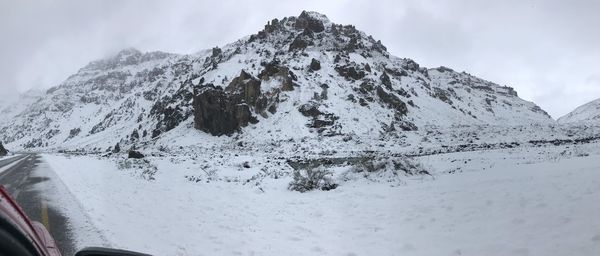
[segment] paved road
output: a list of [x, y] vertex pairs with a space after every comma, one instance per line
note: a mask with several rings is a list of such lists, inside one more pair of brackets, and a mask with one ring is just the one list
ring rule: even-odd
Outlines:
[[[43, 183], [56, 183], [62, 186], [62, 182], [54, 180], [51, 175], [47, 175], [43, 172], [49, 170], [40, 170], [41, 157], [35, 154], [26, 154], [21, 156], [0, 161], [0, 170], [5, 169], [4, 171], [0, 172], [0, 182], [17, 201], [32, 220], [43, 223], [55, 239], [59, 248], [64, 256], [73, 255], [75, 251], [75, 245], [72, 234], [68, 226], [68, 219], [57, 210], [58, 208], [45, 199], [45, 193], [53, 192], [44, 190], [54, 188], [57, 186], [39, 186]], [[12, 164], [14, 165], [6, 169], [5, 168]]]

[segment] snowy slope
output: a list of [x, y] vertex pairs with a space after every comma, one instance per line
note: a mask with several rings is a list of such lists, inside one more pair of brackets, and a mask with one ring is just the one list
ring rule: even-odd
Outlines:
[[[273, 64], [290, 72], [283, 77], [263, 77], [260, 87], [261, 93], [272, 93], [277, 95], [276, 111], [256, 114], [258, 123], [244, 128], [236, 138], [268, 143], [293, 139], [314, 139], [351, 136], [369, 140], [400, 137], [427, 126], [448, 127], [471, 125], [511, 126], [548, 125], [556, 123], [534, 103], [522, 100], [512, 88], [498, 85], [462, 72], [457, 72], [445, 67], [427, 69], [410, 60], [391, 56], [380, 42], [351, 26], [334, 24], [323, 15], [312, 12], [305, 12], [299, 16], [270, 21], [260, 32], [222, 47], [187, 55], [179, 55], [160, 52], [143, 53], [133, 49], [124, 50], [112, 58], [92, 62], [61, 84], [48, 90], [41, 99], [29, 105], [8, 123], [0, 124], [0, 138], [12, 148], [83, 149], [90, 151], [105, 151], [117, 143], [124, 145], [152, 146], [159, 140], [172, 139], [177, 134], [198, 134], [191, 125], [194, 112], [192, 106], [195, 91], [210, 84], [225, 88], [244, 70], [255, 78]], [[317, 117], [307, 117], [298, 110], [305, 104], [313, 106], [322, 114]], [[293, 90], [282, 90], [282, 78], [293, 79]], [[320, 63], [320, 69], [310, 68], [315, 61]]]
[[[159, 169], [152, 182], [137, 178], [138, 168], [120, 169], [109, 159], [90, 156], [67, 156], [45, 155], [44, 159], [81, 203], [83, 210], [112, 246], [161, 255], [233, 255], [237, 254], [276, 255], [597, 255], [600, 250], [600, 222], [597, 217], [600, 207], [597, 202], [600, 192], [598, 188], [600, 143], [578, 147], [531, 148], [435, 155], [421, 158], [436, 178], [413, 177], [402, 183], [374, 183], [366, 180], [344, 181], [336, 190], [300, 193], [284, 189], [290, 177], [263, 180], [260, 185], [242, 182], [252, 173], [260, 172], [258, 167], [240, 170], [233, 166], [220, 168], [210, 179], [192, 183], [182, 177], [200, 170], [206, 160], [215, 165], [220, 159], [201, 154], [189, 162], [178, 158], [149, 158]], [[71, 223], [78, 237], [88, 237], [92, 231], [76, 222]], [[77, 247], [96, 245], [87, 240], [80, 239]], [[568, 151], [589, 152], [588, 156], [567, 155]], [[61, 202], [61, 195], [48, 195], [51, 202]], [[65, 215], [74, 210], [64, 206]]]
[[600, 124], [600, 99], [592, 101], [581, 106], [577, 108], [573, 111], [558, 119], [558, 122], [562, 124], [575, 124], [579, 123], [596, 124]]

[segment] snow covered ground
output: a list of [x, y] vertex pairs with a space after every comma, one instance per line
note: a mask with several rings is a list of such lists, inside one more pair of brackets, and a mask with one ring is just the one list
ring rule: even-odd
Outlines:
[[[233, 168], [246, 157], [238, 156], [229, 167], [218, 169], [218, 178], [194, 182], [185, 177], [191, 173], [200, 171], [193, 161], [151, 157], [146, 165], [130, 166], [123, 162], [116, 164], [114, 159], [89, 156], [44, 155], [44, 159], [68, 187], [96, 227], [112, 246], [161, 255], [598, 255], [600, 251], [600, 160], [599, 144], [588, 144], [581, 146], [565, 146], [546, 148], [528, 148], [482, 151], [435, 155], [417, 158], [436, 178], [408, 177], [401, 182], [374, 182], [361, 179], [344, 182], [335, 190], [302, 193], [286, 190], [291, 178], [265, 179], [258, 185], [232, 181], [252, 176], [253, 169]], [[78, 230], [74, 230], [84, 238], [89, 230]], [[93, 245], [81, 238], [80, 247]], [[61, 195], [48, 195], [58, 200]]]

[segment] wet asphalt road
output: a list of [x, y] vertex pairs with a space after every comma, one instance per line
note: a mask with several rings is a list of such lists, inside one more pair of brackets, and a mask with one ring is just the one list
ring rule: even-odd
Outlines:
[[[56, 241], [57, 245], [62, 253], [62, 255], [73, 255], [75, 252], [75, 244], [73, 240], [72, 234], [68, 226], [68, 219], [59, 212], [57, 207], [52, 205], [46, 198], [45, 194], [52, 192], [44, 190], [52, 188], [56, 186], [40, 186], [44, 183], [62, 183], [59, 181], [52, 180], [51, 176], [43, 173], [50, 170], [42, 170], [39, 166], [41, 162], [41, 157], [35, 154], [27, 154], [13, 158], [0, 161], [0, 170], [11, 164], [15, 164], [0, 173], [0, 184], [4, 186], [7, 190], [18, 202], [31, 220], [41, 222], [49, 231]], [[13, 163], [21, 159], [17, 164]]]

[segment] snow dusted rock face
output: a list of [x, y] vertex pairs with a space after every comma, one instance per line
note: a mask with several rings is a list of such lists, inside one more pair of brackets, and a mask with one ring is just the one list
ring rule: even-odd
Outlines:
[[557, 120], [561, 124], [600, 124], [600, 99], [597, 99], [581, 106], [577, 108], [573, 111], [562, 117]]
[[[384, 45], [351, 25], [334, 24], [323, 15], [313, 12], [303, 12], [299, 16], [272, 20], [259, 32], [222, 47], [187, 55], [179, 55], [160, 52], [143, 53], [134, 49], [125, 49], [112, 58], [92, 62], [15, 115], [10, 123], [0, 124], [0, 138], [13, 148], [84, 148], [97, 151], [109, 151], [114, 145], [149, 144], [178, 127], [191, 133], [194, 127], [211, 135], [238, 134], [258, 141], [351, 136], [378, 140], [384, 134], [395, 136], [427, 126], [449, 127], [459, 125], [510, 125], [553, 124], [553, 120], [535, 104], [520, 99], [512, 88], [497, 85], [463, 72], [459, 73], [447, 68], [426, 69], [411, 60], [391, 56]], [[215, 105], [205, 101], [222, 100]]]

